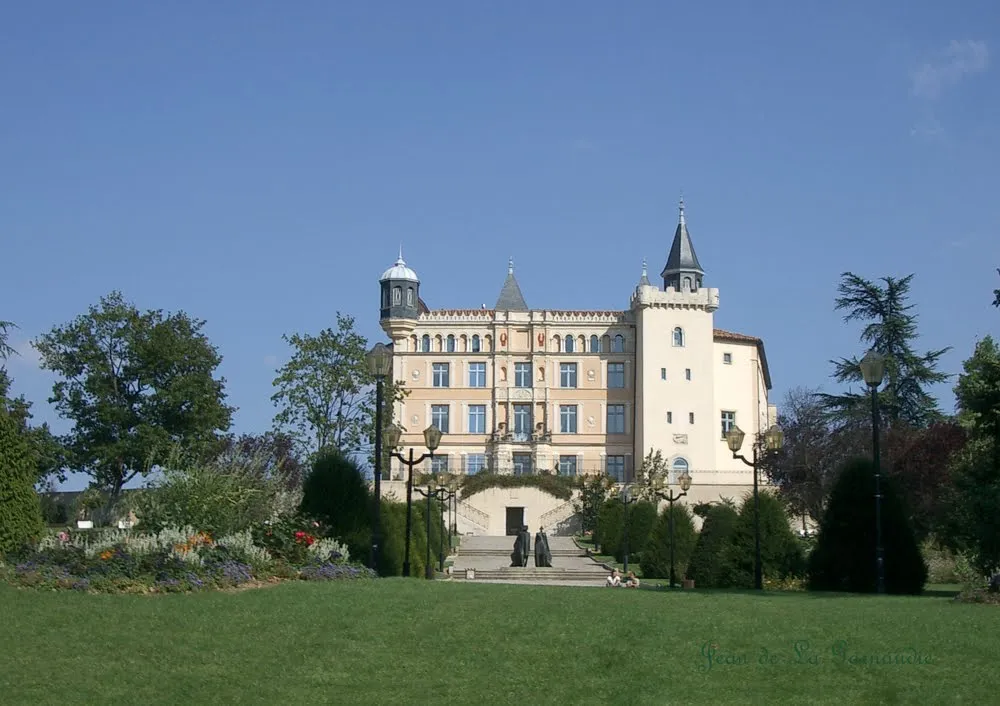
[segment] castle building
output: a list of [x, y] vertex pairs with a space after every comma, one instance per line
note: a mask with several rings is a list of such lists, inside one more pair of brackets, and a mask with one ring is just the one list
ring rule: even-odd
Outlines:
[[[493, 309], [430, 309], [423, 303], [419, 276], [400, 258], [380, 277], [381, 325], [392, 341], [394, 379], [403, 380], [410, 393], [393, 414], [404, 431], [401, 445], [423, 451], [422, 429], [434, 423], [445, 435], [428, 469], [471, 475], [488, 469], [503, 474], [555, 473], [570, 475], [602, 473], [619, 482], [629, 481], [647, 453], [658, 449], [668, 461], [672, 479], [687, 470], [693, 479], [688, 501], [717, 501], [721, 497], [737, 498], [752, 485], [752, 472], [729, 452], [723, 434], [736, 423], [747, 434], [747, 453], [755, 435], [776, 421], [776, 410], [768, 401], [771, 381], [763, 343], [758, 337], [715, 329], [713, 319], [720, 302], [718, 289], [704, 287], [705, 272], [695, 252], [681, 200], [678, 225], [661, 275], [662, 287], [650, 283], [645, 263], [626, 310], [566, 310], [530, 309], [515, 276], [512, 260]], [[482, 492], [462, 502], [459, 514], [467, 532], [501, 534], [518, 523], [553, 526], [570, 519], [572, 506], [530, 488]], [[390, 471], [389, 491], [407, 475], [395, 459]]]

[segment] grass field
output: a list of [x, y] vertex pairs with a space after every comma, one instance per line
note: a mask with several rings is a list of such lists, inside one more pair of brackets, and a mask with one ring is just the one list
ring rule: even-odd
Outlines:
[[[1000, 613], [995, 606], [957, 604], [945, 598], [826, 596], [792, 593], [670, 592], [479, 584], [387, 579], [374, 582], [299, 582], [240, 592], [144, 596], [122, 596], [26, 591], [0, 586], [0, 701], [5, 704], [190, 703], [497, 703], [564, 704], [616, 702], [634, 704], [695, 703], [991, 703], [995, 697], [994, 666], [1000, 642]], [[835, 655], [834, 646], [844, 641], [848, 656], [921, 654], [922, 664], [854, 664]]]

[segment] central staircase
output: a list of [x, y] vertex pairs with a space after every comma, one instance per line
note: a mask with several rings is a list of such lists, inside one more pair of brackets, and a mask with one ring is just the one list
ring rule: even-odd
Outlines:
[[526, 583], [552, 583], [567, 582], [592, 585], [602, 585], [608, 573], [607, 569], [593, 560], [568, 537], [548, 537], [553, 567], [534, 567], [534, 546], [530, 549], [528, 567], [510, 567], [510, 555], [513, 550], [514, 537], [467, 536], [463, 538], [453, 564], [453, 576], [458, 579], [465, 580], [469, 570], [475, 581], [496, 581]]

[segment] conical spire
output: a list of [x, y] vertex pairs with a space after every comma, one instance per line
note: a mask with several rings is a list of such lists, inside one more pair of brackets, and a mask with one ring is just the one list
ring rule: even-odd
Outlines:
[[682, 196], [679, 203], [679, 214], [678, 223], [666, 264], [661, 274], [664, 281], [664, 288], [673, 287], [678, 290], [691, 291], [701, 286], [701, 282], [704, 272], [696, 255], [691, 238], [686, 225], [685, 208]]
[[508, 273], [494, 308], [499, 311], [529, 311], [529, 310], [513, 272], [513, 258], [511, 257], [508, 264]]
[[639, 283], [639, 286], [651, 286], [651, 283], [648, 278], [647, 273], [647, 262], [645, 258], [642, 261], [642, 271]]

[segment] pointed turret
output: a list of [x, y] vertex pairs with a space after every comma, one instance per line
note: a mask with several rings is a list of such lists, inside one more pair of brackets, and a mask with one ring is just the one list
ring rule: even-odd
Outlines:
[[664, 284], [664, 290], [672, 287], [678, 291], [697, 291], [702, 285], [702, 280], [704, 273], [696, 255], [691, 238], [687, 229], [683, 197], [679, 205], [679, 220], [666, 264], [661, 274]]
[[513, 257], [509, 261], [508, 273], [494, 308], [498, 311], [529, 311], [529, 310], [513, 272]]
[[652, 286], [648, 278], [647, 271], [647, 263], [645, 259], [643, 259], [642, 264], [642, 270], [641, 275], [638, 286]]

